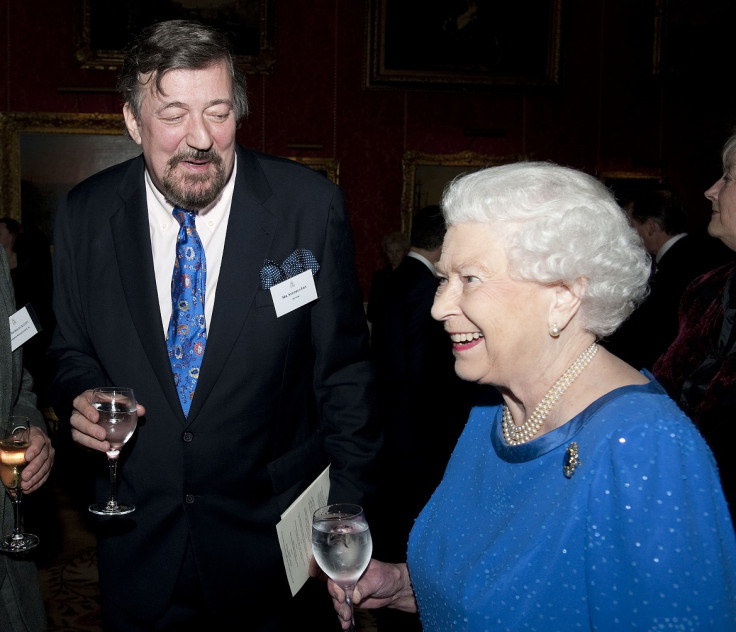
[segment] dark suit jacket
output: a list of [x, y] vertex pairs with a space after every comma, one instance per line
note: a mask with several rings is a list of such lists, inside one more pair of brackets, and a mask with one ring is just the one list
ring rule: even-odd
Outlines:
[[686, 235], [671, 246], [662, 257], [650, 280], [650, 294], [625, 323], [604, 344], [610, 351], [638, 369], [646, 368], [651, 370], [655, 362], [674, 340], [678, 330], [678, 310], [681, 298], [687, 285], [697, 277], [727, 261], [732, 255], [719, 240], [703, 235]]
[[396, 392], [396, 397], [411, 397], [405, 387], [417, 388], [431, 378], [432, 382], [442, 382], [449, 375], [454, 375], [454, 360], [448, 335], [444, 332], [443, 325], [431, 317], [431, 310], [437, 287], [437, 278], [422, 261], [409, 256], [395, 269], [387, 288], [381, 315], [376, 317], [374, 328], [374, 360], [381, 370], [377, 377], [379, 384]]
[[[340, 190], [327, 179], [302, 165], [238, 148], [236, 180], [215, 304], [199, 380], [188, 419], [183, 416], [170, 369], [157, 299], [148, 227], [143, 159], [139, 157], [98, 174], [73, 189], [58, 211], [55, 233], [55, 308], [58, 325], [51, 351], [58, 363], [55, 394], [66, 406], [83, 390], [103, 384], [131, 386], [147, 411], [130, 443], [122, 450], [120, 499], [137, 505], [125, 529], [100, 540], [100, 571], [107, 616], [156, 616], [170, 597], [187, 541], [191, 542], [208, 604], [216, 613], [272, 616], [288, 605], [290, 598], [275, 529], [281, 513], [326, 465], [331, 462], [331, 500], [363, 503], [372, 485], [370, 472], [378, 438], [369, 423], [373, 373], [367, 355], [367, 331], [354, 264], [353, 242]], [[319, 300], [277, 319], [270, 292], [262, 289], [259, 273], [266, 258], [280, 263], [297, 248], [311, 249], [321, 267], [315, 278]], [[96, 492], [104, 498], [106, 485]]]

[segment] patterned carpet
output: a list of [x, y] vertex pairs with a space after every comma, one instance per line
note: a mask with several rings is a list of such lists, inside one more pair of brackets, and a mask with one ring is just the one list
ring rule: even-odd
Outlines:
[[89, 463], [86, 457], [76, 452], [63, 452], [58, 449], [53, 473], [46, 486], [23, 499], [26, 528], [40, 537], [41, 542], [36, 555], [39, 572], [39, 578], [46, 607], [49, 632], [101, 632], [96, 542], [94, 531], [94, 517], [88, 513], [89, 491]]
[[70, 559], [39, 570], [40, 578], [47, 612], [49, 632], [100, 632], [99, 592], [96, 554], [95, 547], [90, 547], [79, 552]]

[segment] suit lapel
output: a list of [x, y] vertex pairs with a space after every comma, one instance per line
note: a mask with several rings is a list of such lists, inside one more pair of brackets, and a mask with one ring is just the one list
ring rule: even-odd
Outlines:
[[[11, 349], [10, 326], [8, 319], [15, 310], [15, 299], [9, 267], [4, 249], [0, 247], [0, 298], [0, 358], [11, 358]], [[0, 386], [2, 390], [0, 397], [0, 413], [4, 418], [12, 409], [12, 402], [15, 391], [15, 384], [13, 384], [13, 373], [15, 360], [20, 354], [12, 354], [11, 361], [3, 360], [0, 364]]]
[[264, 207], [263, 203], [272, 193], [257, 162], [251, 154], [239, 151], [237, 173], [212, 320], [208, 327], [207, 343], [201, 369], [200, 377], [189, 414], [189, 421], [194, 420], [217, 380], [245, 323], [260, 288], [260, 272], [278, 224], [278, 217]]

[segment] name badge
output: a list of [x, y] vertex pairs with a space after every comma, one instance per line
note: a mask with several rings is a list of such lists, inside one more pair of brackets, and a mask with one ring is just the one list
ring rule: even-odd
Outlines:
[[41, 327], [33, 309], [30, 304], [28, 304], [9, 317], [9, 321], [11, 338], [11, 350], [14, 351], [28, 340], [39, 332]]
[[318, 298], [314, 281], [313, 275], [311, 270], [307, 270], [270, 288], [276, 312], [278, 318], [300, 307], [309, 303]]

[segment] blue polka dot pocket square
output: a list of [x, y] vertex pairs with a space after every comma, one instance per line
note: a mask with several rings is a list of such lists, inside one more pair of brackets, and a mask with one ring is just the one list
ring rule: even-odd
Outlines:
[[286, 258], [280, 265], [270, 259], [266, 259], [260, 273], [262, 289], [268, 290], [278, 284], [283, 282], [304, 272], [310, 269], [313, 276], [318, 272], [320, 266], [312, 252], [306, 249], [297, 249]]

